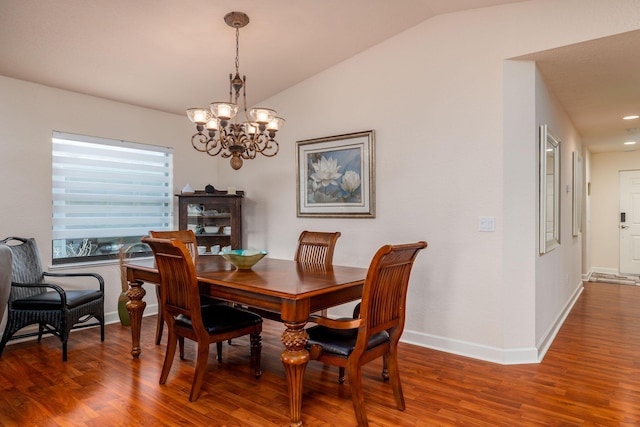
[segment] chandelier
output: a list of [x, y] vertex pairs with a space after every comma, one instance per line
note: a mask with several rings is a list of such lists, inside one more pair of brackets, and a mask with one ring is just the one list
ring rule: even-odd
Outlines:
[[[276, 110], [258, 107], [247, 110], [246, 103], [246, 76], [240, 78], [239, 67], [239, 29], [246, 26], [249, 22], [249, 17], [243, 12], [229, 12], [224, 18], [227, 25], [236, 29], [236, 41], [235, 76], [229, 74], [229, 102], [212, 102], [208, 108], [191, 108], [186, 110], [189, 118], [196, 126], [197, 131], [191, 138], [192, 146], [198, 151], [214, 156], [220, 154], [224, 158], [230, 158], [231, 167], [235, 170], [241, 169], [244, 159], [254, 159], [258, 152], [267, 157], [273, 157], [278, 153], [279, 145], [275, 138], [276, 132], [283, 126], [285, 119], [276, 116]], [[241, 90], [245, 122], [238, 123], [239, 99]]]

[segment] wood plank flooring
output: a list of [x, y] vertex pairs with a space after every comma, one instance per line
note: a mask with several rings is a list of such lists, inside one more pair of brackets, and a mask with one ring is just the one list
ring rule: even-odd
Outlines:
[[[503, 366], [405, 344], [400, 345], [401, 372], [407, 409], [403, 412], [396, 411], [390, 385], [380, 380], [381, 362], [373, 362], [364, 369], [365, 400], [371, 426], [640, 426], [640, 287], [586, 282], [583, 293], [541, 364]], [[248, 338], [234, 340], [232, 346], [224, 345], [224, 363], [216, 363], [213, 347], [200, 400], [191, 404], [188, 399], [196, 347], [187, 342], [185, 362], [177, 357], [166, 385], [160, 386], [158, 382], [165, 347], [154, 345], [155, 316], [143, 321], [142, 355], [140, 360], [131, 360], [129, 329], [116, 324], [107, 326], [105, 343], [100, 343], [98, 329], [74, 332], [69, 342], [69, 361], [62, 364], [59, 339], [51, 337], [41, 341], [8, 345], [0, 361], [0, 426], [288, 426], [288, 402], [284, 372], [279, 356], [281, 324], [265, 320], [262, 351], [263, 375], [258, 381], [251, 375]], [[305, 426], [356, 426], [348, 384], [337, 385], [337, 370], [311, 361], [306, 372], [302, 413]]]

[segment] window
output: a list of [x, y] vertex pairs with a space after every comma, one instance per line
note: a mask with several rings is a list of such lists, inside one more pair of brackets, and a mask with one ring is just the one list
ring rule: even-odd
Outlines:
[[149, 230], [169, 229], [172, 224], [173, 202], [172, 189], [173, 154], [171, 149], [128, 142], [58, 132], [54, 132], [52, 140], [53, 252], [53, 264], [90, 261], [117, 258], [121, 247], [130, 250], [129, 255], [150, 255], [149, 248], [140, 243], [140, 238], [148, 234]]

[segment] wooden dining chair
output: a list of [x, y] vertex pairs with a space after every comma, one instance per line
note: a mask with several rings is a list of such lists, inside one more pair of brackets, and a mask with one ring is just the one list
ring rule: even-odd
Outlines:
[[[216, 343], [219, 355], [223, 341], [246, 335], [250, 335], [251, 362], [256, 379], [262, 375], [260, 363], [262, 320], [260, 316], [243, 309], [223, 304], [201, 305], [199, 286], [194, 262], [185, 244], [177, 239], [164, 239], [145, 237], [141, 240], [150, 246], [154, 254], [160, 280], [163, 317], [167, 323], [168, 339], [166, 353], [159, 383], [165, 385], [174, 357], [179, 339], [186, 338], [197, 342], [197, 354], [194, 377], [189, 400], [194, 401], [198, 399], [208, 361], [210, 343]], [[185, 356], [181, 353], [181, 359]]]
[[[150, 231], [149, 233], [150, 237], [168, 239], [174, 238], [183, 242], [187, 248], [195, 263], [197, 261], [198, 255], [197, 240], [195, 234], [192, 230], [171, 230], [169, 231]], [[164, 324], [164, 320], [161, 308], [159, 308], [157, 317], [156, 338], [156, 345], [160, 345], [163, 332]], [[158, 303], [159, 305], [161, 300], [160, 293], [160, 287], [156, 285], [156, 294]]]
[[299, 236], [298, 243], [294, 257], [294, 261], [307, 264], [318, 264], [329, 268], [333, 262], [333, 256], [336, 243], [341, 234], [340, 232], [324, 232], [308, 231], [304, 230]]
[[[318, 266], [325, 268], [331, 268], [333, 263], [333, 257], [336, 243], [341, 234], [340, 232], [326, 232], [308, 231], [304, 230], [299, 236], [296, 251], [293, 260], [308, 267]], [[325, 309], [320, 312], [322, 316], [327, 316], [327, 310]]]
[[406, 409], [400, 381], [397, 351], [398, 343], [403, 331], [405, 322], [405, 306], [410, 273], [415, 259], [419, 251], [427, 247], [427, 242], [421, 241], [412, 244], [386, 245], [380, 248], [372, 259], [364, 284], [359, 316], [357, 319], [335, 319], [313, 316], [310, 321], [318, 324], [307, 329], [309, 337], [308, 347], [312, 359], [341, 368], [341, 376], [340, 383], [344, 382], [344, 369], [346, 368], [352, 396], [352, 400], [357, 420], [359, 426], [368, 426], [362, 387], [362, 365], [380, 357], [385, 357], [388, 364], [389, 376], [397, 406], [401, 410]]
[[[195, 263], [196, 263], [199, 255], [198, 248], [197, 239], [194, 232], [191, 230], [170, 230], [168, 231], [150, 231], [149, 233], [151, 237], [169, 239], [174, 238], [183, 242], [186, 246]], [[165, 322], [164, 321], [161, 308], [160, 310], [159, 308], [157, 317], [156, 338], [156, 345], [160, 345], [161, 341]], [[225, 303], [224, 301], [204, 296], [201, 296], [201, 301], [202, 305]], [[156, 294], [159, 305], [161, 300], [160, 293], [160, 287], [156, 285]], [[183, 351], [183, 341], [180, 341], [181, 351]], [[219, 353], [217, 357], [221, 357]]]

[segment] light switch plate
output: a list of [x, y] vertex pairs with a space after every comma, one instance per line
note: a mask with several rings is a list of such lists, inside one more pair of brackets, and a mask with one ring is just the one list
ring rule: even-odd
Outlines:
[[479, 231], [487, 232], [491, 232], [495, 231], [495, 219], [494, 217], [486, 216], [482, 216], [480, 217], [479, 218]]

